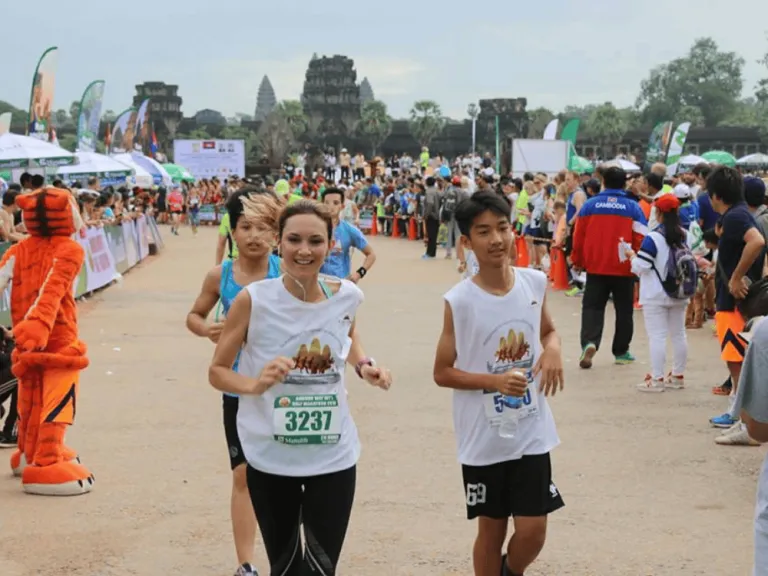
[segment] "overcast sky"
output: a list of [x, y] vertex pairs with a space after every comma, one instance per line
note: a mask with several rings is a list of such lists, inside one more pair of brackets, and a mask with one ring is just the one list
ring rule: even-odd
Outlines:
[[633, 104], [643, 78], [652, 67], [684, 54], [697, 37], [712, 36], [722, 49], [736, 51], [745, 57], [745, 95], [752, 95], [758, 79], [768, 74], [756, 61], [768, 48], [768, 0], [718, 0], [711, 4], [697, 0], [647, 0], [643, 2], [550, 0], [486, 0], [482, 2], [392, 0], [372, 3], [331, 0], [290, 0], [286, 2], [252, 2], [245, 0], [134, 0], [128, 3], [80, 0], [68, 5], [56, 0], [36, 0], [33, 5], [11, 0], [3, 7], [2, 49], [0, 53], [0, 98], [22, 108], [28, 107], [31, 77], [42, 50], [54, 44], [60, 48], [54, 107], [68, 109], [92, 79], [106, 80], [105, 108], [118, 112], [130, 105], [137, 84], [150, 80], [178, 84], [185, 117], [207, 107], [230, 116], [237, 112], [253, 114], [259, 82], [267, 73], [279, 99], [297, 99], [301, 93], [306, 67], [314, 51], [321, 55], [344, 54], [354, 59], [359, 80], [367, 76], [378, 99], [385, 101], [392, 116], [404, 117], [416, 99], [434, 99], [450, 117], [465, 118], [468, 103], [490, 97], [527, 97], [529, 110], [543, 105], [557, 111], [569, 104], [580, 105], [610, 101], [619, 107]]

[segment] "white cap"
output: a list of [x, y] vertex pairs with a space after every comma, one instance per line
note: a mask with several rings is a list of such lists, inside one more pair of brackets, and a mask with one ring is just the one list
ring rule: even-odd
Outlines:
[[674, 187], [673, 192], [678, 199], [682, 200], [686, 200], [691, 199], [693, 195], [689, 186], [685, 184], [681, 183]]

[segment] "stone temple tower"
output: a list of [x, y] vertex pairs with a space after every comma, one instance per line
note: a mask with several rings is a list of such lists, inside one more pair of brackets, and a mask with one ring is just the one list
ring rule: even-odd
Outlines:
[[360, 98], [361, 106], [367, 102], [375, 100], [374, 92], [368, 79], [365, 77], [362, 81], [360, 85]]
[[276, 106], [277, 102], [275, 92], [267, 75], [265, 75], [262, 80], [258, 90], [257, 101], [254, 117], [254, 121], [264, 121]]

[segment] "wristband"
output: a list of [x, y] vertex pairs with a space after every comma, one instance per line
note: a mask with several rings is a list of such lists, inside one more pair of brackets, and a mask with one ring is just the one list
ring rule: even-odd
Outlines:
[[364, 278], [367, 273], [367, 270], [363, 267], [361, 266], [356, 272], [360, 277], [361, 279]]
[[365, 366], [371, 366], [371, 367], [375, 366], [375, 360], [371, 358], [365, 357], [358, 362], [355, 367], [355, 372], [359, 378], [363, 379], [362, 372], [362, 368]]

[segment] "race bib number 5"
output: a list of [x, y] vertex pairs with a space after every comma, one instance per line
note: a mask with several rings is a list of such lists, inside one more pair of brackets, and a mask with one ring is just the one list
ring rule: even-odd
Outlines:
[[277, 397], [274, 402], [273, 421], [273, 429], [274, 439], [281, 443], [293, 445], [326, 444], [335, 444], [339, 442], [341, 431], [341, 415], [336, 394], [322, 394], [320, 395], [289, 395]]

